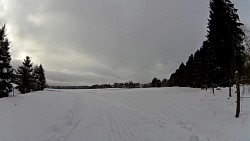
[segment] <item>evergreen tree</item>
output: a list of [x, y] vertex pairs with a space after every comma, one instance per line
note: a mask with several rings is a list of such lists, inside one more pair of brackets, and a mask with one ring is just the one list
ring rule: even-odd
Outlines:
[[186, 64], [186, 82], [188, 87], [194, 87], [194, 73], [195, 75], [194, 66], [194, 58], [192, 53], [188, 60]]
[[174, 74], [171, 75], [169, 82], [169, 86], [178, 86], [183, 87], [187, 86], [186, 82], [187, 78], [186, 71], [187, 73], [186, 68], [186, 67], [183, 62], [179, 67]]
[[17, 83], [19, 91], [23, 94], [30, 92], [32, 88], [32, 84], [34, 79], [32, 75], [32, 71], [33, 71], [31, 60], [29, 56], [26, 56], [26, 59], [24, 59], [23, 65], [18, 67], [17, 72], [18, 78]]
[[9, 42], [7, 38], [6, 39], [5, 29], [6, 31], [5, 24], [0, 30], [0, 98], [4, 97], [8, 97], [8, 93], [12, 91], [12, 87], [11, 83], [12, 75], [13, 70], [10, 64], [11, 59], [11, 55], [9, 51]]
[[215, 54], [217, 53], [215, 53], [213, 48], [208, 45], [210, 45], [208, 41], [206, 41], [208, 40], [204, 41], [202, 46], [200, 50], [201, 52], [202, 61], [201, 61], [202, 63], [200, 68], [201, 74], [202, 75], [201, 78], [202, 78], [201, 82], [201, 86], [206, 87], [211, 87], [213, 83], [213, 78], [215, 78], [215, 74], [217, 74], [212, 70], [215, 70], [210, 68], [213, 68], [215, 65], [215, 57], [216, 59]]
[[201, 85], [202, 76], [201, 67], [202, 62], [200, 61], [202, 61], [201, 56], [202, 58], [201, 53], [201, 51], [199, 50], [197, 50], [194, 55], [194, 59], [193, 74], [194, 72], [193, 77], [193, 86], [191, 87], [200, 87]]
[[242, 25], [239, 21], [239, 17], [237, 14], [237, 9], [234, 8], [234, 4], [232, 4], [230, 0], [210, 0], [210, 17], [208, 25], [208, 34], [207, 36], [211, 53], [215, 53], [214, 58], [215, 61], [213, 65], [209, 70], [215, 74], [208, 77], [212, 77], [213, 83], [218, 84], [226, 81], [233, 78], [236, 70], [238, 70], [241, 75], [242, 71], [245, 57], [244, 53], [244, 49], [243, 42], [244, 34], [240, 26]]
[[176, 72], [177, 86], [184, 87], [186, 86], [186, 67], [183, 62], [179, 67], [179, 68]]
[[44, 72], [44, 70], [41, 64], [39, 66], [35, 66], [34, 69], [34, 77], [36, 81], [37, 86], [37, 90], [43, 90], [45, 88], [46, 84], [46, 80]]
[[176, 80], [177, 76], [176, 78], [176, 72], [172, 74], [171, 75], [169, 81], [169, 85], [170, 87], [177, 86], [177, 78]]

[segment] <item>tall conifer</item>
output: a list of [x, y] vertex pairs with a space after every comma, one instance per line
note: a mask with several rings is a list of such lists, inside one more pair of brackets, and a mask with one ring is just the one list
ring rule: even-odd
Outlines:
[[10, 64], [11, 59], [11, 55], [9, 51], [9, 42], [7, 37], [6, 39], [5, 28], [6, 30], [5, 25], [0, 29], [0, 98], [4, 97], [8, 97], [8, 93], [12, 91], [12, 87], [11, 82], [12, 74], [13, 70]]
[[34, 69], [34, 75], [36, 82], [37, 86], [37, 90], [43, 90], [45, 88], [46, 84], [46, 80], [44, 70], [41, 64], [39, 66], [35, 66]]
[[244, 48], [243, 44], [244, 34], [240, 26], [243, 24], [239, 22], [239, 17], [237, 14], [237, 9], [234, 8], [234, 4], [232, 4], [230, 0], [210, 0], [210, 17], [208, 25], [208, 33], [207, 37], [208, 39], [210, 52], [213, 53], [215, 62], [214, 62], [209, 71], [213, 73], [208, 77], [212, 77], [213, 83], [218, 84], [233, 78], [235, 70], [238, 70], [241, 74], [243, 67], [245, 57], [244, 52]]
[[33, 70], [31, 60], [29, 56], [26, 56], [26, 59], [24, 59], [23, 65], [19, 66], [17, 70], [18, 82], [17, 80], [18, 86], [19, 91], [22, 93], [22, 94], [30, 92], [31, 90], [33, 78], [32, 72]]

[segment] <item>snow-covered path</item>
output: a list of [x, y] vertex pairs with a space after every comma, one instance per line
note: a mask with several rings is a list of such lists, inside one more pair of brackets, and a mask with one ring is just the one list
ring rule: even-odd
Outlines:
[[147, 116], [137, 111], [123, 106], [116, 103], [99, 98], [92, 94], [87, 94], [83, 95], [80, 95], [87, 99], [87, 110], [85, 114], [79, 120], [74, 126], [67, 136], [66, 136], [65, 140], [72, 141], [70, 140], [79, 141], [85, 140], [88, 141], [134, 141], [148, 141], [155, 140], [150, 138], [145, 130], [147, 128], [143, 127], [143, 122]]
[[227, 95], [226, 90], [216, 92], [216, 95], [198, 89], [182, 88], [166, 88], [164, 89], [138, 89], [124, 90], [120, 89], [94, 90], [50, 90], [12, 97], [0, 99], [0, 141], [247, 141], [250, 137], [248, 133], [250, 130], [250, 109], [248, 109], [250, 102], [246, 100], [243, 104], [243, 110], [240, 119], [235, 119], [234, 114], [235, 106], [234, 99], [227, 99]]

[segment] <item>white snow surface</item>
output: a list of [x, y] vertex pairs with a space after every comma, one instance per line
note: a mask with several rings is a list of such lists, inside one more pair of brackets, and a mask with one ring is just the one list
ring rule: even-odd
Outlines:
[[[0, 141], [250, 141], [250, 98], [243, 99], [241, 107], [241, 113], [239, 118], [235, 118], [236, 100], [234, 91], [232, 98], [228, 99], [228, 88], [217, 89], [213, 95], [211, 90], [206, 91], [198, 89], [186, 88], [151, 88], [149, 89], [107, 89], [85, 90], [59, 90], [47, 89], [42, 92], [33, 92], [28, 94], [5, 98], [0, 99]], [[250, 97], [250, 87], [246, 87], [242, 92], [244, 97]]]

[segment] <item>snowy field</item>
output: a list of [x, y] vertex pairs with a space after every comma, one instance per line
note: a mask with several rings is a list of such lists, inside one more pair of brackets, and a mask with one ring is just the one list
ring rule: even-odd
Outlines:
[[[243, 99], [241, 109], [240, 119], [234, 118], [236, 106], [235, 101], [235, 92], [232, 98], [228, 99], [228, 89], [217, 90], [212, 95], [211, 90], [203, 91], [199, 89], [183, 88], [153, 88], [151, 89], [119, 89], [85, 90], [52, 90], [48, 89], [42, 92], [36, 92], [24, 95], [0, 99], [0, 141], [250, 141], [250, 98]], [[245, 87], [244, 92], [244, 97], [250, 97], [250, 87]]]

